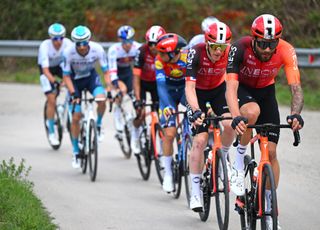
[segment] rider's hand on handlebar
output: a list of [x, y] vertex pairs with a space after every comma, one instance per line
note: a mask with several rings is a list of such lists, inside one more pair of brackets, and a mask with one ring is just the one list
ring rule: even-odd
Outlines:
[[166, 120], [175, 112], [174, 109], [168, 106], [163, 109], [163, 114]]
[[238, 116], [234, 118], [231, 124], [232, 128], [235, 130], [237, 135], [243, 135], [247, 128], [246, 124], [248, 123], [248, 119], [242, 116]]
[[197, 110], [192, 114], [193, 115], [189, 117], [189, 121], [193, 123], [194, 123], [195, 126], [199, 126], [202, 125], [203, 121], [204, 121], [205, 115], [201, 110]]
[[137, 110], [142, 108], [142, 101], [140, 100], [135, 100], [133, 103], [135, 109]]
[[289, 115], [287, 116], [287, 120], [288, 124], [291, 124], [293, 131], [296, 131], [300, 129], [304, 126], [304, 121], [301, 116], [302, 115], [296, 114], [292, 114], [294, 115]]
[[70, 100], [71, 104], [75, 105], [73, 104], [79, 104], [80, 102], [80, 97], [76, 95], [74, 94], [76, 93], [71, 93], [70, 96]]

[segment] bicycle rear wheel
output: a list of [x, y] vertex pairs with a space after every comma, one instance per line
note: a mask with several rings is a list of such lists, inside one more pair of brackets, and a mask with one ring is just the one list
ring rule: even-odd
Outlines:
[[123, 139], [119, 141], [121, 149], [125, 157], [128, 159], [131, 157], [131, 153], [130, 140], [131, 139], [130, 132], [129, 128], [127, 124], [124, 125], [123, 135]]
[[143, 131], [141, 132], [139, 140], [140, 146], [141, 151], [140, 154], [136, 155], [137, 160], [138, 164], [139, 170], [143, 179], [144, 180], [148, 180], [150, 175], [151, 163], [151, 154], [152, 154], [150, 137], [148, 134], [146, 125], [143, 129]]
[[216, 153], [215, 172], [214, 174], [215, 178], [215, 191], [213, 191], [215, 196], [216, 206], [216, 210], [219, 228], [220, 230], [224, 230], [228, 229], [229, 217], [229, 189], [228, 174], [225, 156], [224, 155], [219, 148]]
[[79, 140], [80, 150], [81, 165], [82, 173], [85, 174], [87, 170], [87, 168], [88, 160], [87, 155], [85, 151], [86, 147], [86, 131], [85, 129], [86, 125], [86, 121], [84, 121], [81, 125]]
[[155, 128], [155, 146], [153, 145], [154, 154], [156, 170], [159, 181], [161, 185], [162, 185], [164, 173], [164, 168], [162, 162], [162, 140], [164, 137], [164, 131], [160, 125], [156, 123]]
[[[278, 228], [278, 223], [277, 202], [276, 191], [274, 175], [270, 164], [264, 164], [262, 172], [261, 191], [261, 207], [262, 211], [261, 222], [261, 228], [262, 230], [269, 229], [268, 227], [267, 229], [267, 218], [269, 219], [271, 218], [272, 227], [271, 229], [277, 230]], [[271, 194], [270, 194], [269, 198], [271, 202], [269, 207], [267, 207], [266, 196], [265, 196], [267, 188], [267, 185], [269, 185]], [[270, 210], [266, 210], [266, 208], [268, 209]]]
[[[60, 118], [57, 111], [57, 105], [56, 107], [54, 117], [54, 133], [57, 138], [58, 138], [59, 142], [59, 144], [57, 145], [52, 145], [49, 141], [50, 146], [55, 150], [59, 149], [61, 145], [61, 143], [63, 136], [63, 127], [62, 127]], [[46, 100], [44, 107], [44, 123], [47, 139], [49, 135], [49, 130], [47, 122], [47, 115], [46, 111], [47, 111], [48, 102]]]
[[187, 136], [185, 140], [184, 146], [183, 149], [184, 153], [183, 162], [183, 169], [185, 182], [186, 198], [187, 196], [188, 207], [190, 206], [191, 188], [191, 182], [189, 165], [191, 148], [192, 148], [192, 140], [190, 136]]
[[210, 211], [211, 203], [212, 185], [212, 167], [210, 164], [209, 166], [203, 174], [201, 179], [201, 183], [200, 188], [202, 192], [202, 196], [203, 210], [202, 212], [199, 212], [199, 214], [201, 221], [205, 222], [208, 219]]
[[97, 173], [98, 161], [98, 152], [97, 129], [96, 124], [94, 119], [91, 119], [89, 125], [89, 131], [88, 135], [89, 141], [88, 140], [89, 145], [88, 160], [90, 173], [90, 177], [91, 181], [95, 181]]

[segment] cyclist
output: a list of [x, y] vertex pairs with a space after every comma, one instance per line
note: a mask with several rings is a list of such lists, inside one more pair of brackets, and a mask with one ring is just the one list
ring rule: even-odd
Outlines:
[[[81, 111], [80, 100], [82, 91], [86, 89], [96, 98], [105, 99], [105, 90], [101, 83], [100, 78], [95, 69], [95, 64], [98, 60], [105, 78], [105, 80], [108, 93], [108, 98], [111, 98], [110, 87], [111, 81], [108, 73], [108, 69], [105, 52], [102, 46], [96, 42], [90, 41], [91, 35], [91, 31], [85, 26], [79, 25], [72, 30], [71, 39], [75, 42], [64, 51], [64, 59], [63, 77], [71, 96], [72, 104], [75, 106], [72, 118], [72, 126], [71, 126], [73, 150], [73, 160], [72, 165], [75, 169], [80, 167], [78, 139], [80, 128]], [[106, 106], [105, 101], [97, 101], [97, 125], [99, 138], [101, 141], [101, 125]]]
[[204, 34], [211, 24], [212, 24], [219, 21], [216, 17], [211, 16], [204, 18], [201, 24], [201, 28], [203, 33], [201, 34], [196, 35], [189, 41], [188, 46], [190, 48], [200, 43], [204, 43], [205, 41], [205, 36]]
[[[128, 25], [123, 25], [118, 29], [117, 33], [119, 41], [110, 47], [108, 51], [108, 61], [109, 71], [112, 83], [117, 89], [117, 91], [121, 91], [121, 95], [125, 95], [127, 93], [132, 94], [133, 68], [134, 60], [139, 48], [142, 45], [134, 40], [135, 31], [134, 28]], [[123, 124], [121, 117], [121, 111], [118, 105], [117, 105], [118, 101], [114, 107], [114, 116], [115, 124], [117, 132], [116, 137], [118, 138], [122, 138]]]
[[131, 140], [131, 147], [134, 153], [136, 154], [140, 153], [140, 146], [139, 142], [140, 128], [145, 116], [145, 112], [143, 107], [143, 103], [146, 99], [146, 92], [150, 92], [152, 101], [156, 108], [153, 109], [158, 109], [157, 106], [159, 100], [158, 98], [156, 80], [155, 73], [154, 60], [157, 53], [156, 45], [159, 37], [166, 33], [164, 29], [161, 26], [155, 25], [149, 28], [145, 35], [146, 43], [140, 47], [136, 57], [133, 71], [134, 75], [133, 80], [133, 86], [135, 99], [134, 103], [134, 107], [136, 111], [136, 117], [133, 122], [133, 126]]
[[[190, 173], [192, 190], [190, 200], [190, 208], [197, 212], [203, 211], [200, 197], [200, 180], [204, 162], [204, 156], [203, 152], [208, 142], [208, 130], [209, 124], [202, 122], [208, 110], [205, 103], [209, 102], [213, 107], [213, 112], [219, 116], [231, 116], [229, 112], [225, 98], [225, 90], [226, 86], [225, 81], [228, 54], [232, 34], [230, 29], [225, 23], [217, 21], [211, 24], [205, 33], [205, 43], [201, 43], [189, 49], [187, 62], [186, 83], [186, 97], [188, 104], [192, 110], [192, 115], [189, 115], [190, 120], [194, 125], [198, 127], [197, 131], [197, 135], [194, 135], [190, 158]], [[234, 139], [234, 131], [231, 127], [231, 120], [224, 120], [222, 123], [224, 129], [222, 135], [222, 151], [227, 159], [230, 146]]]
[[56, 102], [56, 88], [59, 87], [59, 83], [54, 76], [56, 76], [62, 80], [62, 73], [61, 64], [63, 60], [62, 52], [66, 47], [72, 43], [68, 38], [65, 38], [66, 30], [63, 24], [55, 23], [50, 25], [48, 29], [48, 33], [50, 38], [43, 41], [40, 45], [38, 55], [38, 62], [40, 73], [40, 81], [42, 89], [45, 94], [47, 98], [47, 109], [46, 113], [48, 120], [46, 121], [48, 128], [49, 133], [48, 138], [51, 145], [59, 145], [59, 141], [55, 135], [54, 130], [54, 118]]
[[179, 103], [185, 106], [185, 79], [186, 63], [187, 51], [181, 49], [187, 45], [187, 44], [184, 38], [179, 35], [172, 33], [167, 33], [159, 38], [157, 45], [158, 54], [155, 59], [156, 75], [157, 87], [159, 99], [160, 113], [160, 123], [164, 129], [163, 152], [164, 176], [162, 187], [165, 192], [172, 192], [174, 188], [173, 183], [171, 163], [172, 163], [173, 145], [174, 138], [176, 134], [176, 116], [171, 116], [167, 122], [167, 120], [174, 111]]
[[[245, 36], [231, 46], [228, 59], [227, 74], [227, 84], [226, 97], [230, 112], [234, 118], [232, 122], [232, 126], [238, 135], [241, 135], [240, 143], [237, 148], [237, 153], [240, 157], [236, 159], [234, 173], [231, 178], [231, 183], [234, 179], [236, 187], [231, 187], [237, 195], [244, 195], [244, 164], [243, 160], [245, 152], [251, 136], [251, 130], [246, 128], [246, 121], [250, 124], [274, 123], [279, 125], [280, 121], [279, 110], [275, 95], [275, 78], [280, 68], [284, 66], [285, 73], [292, 93], [291, 113], [287, 118], [288, 123], [292, 124], [293, 130], [298, 130], [303, 127], [304, 122], [300, 114], [303, 106], [303, 95], [300, 80], [300, 75], [297, 63], [297, 58], [295, 50], [292, 45], [282, 39], [281, 38], [283, 28], [280, 22], [275, 16], [268, 14], [264, 14], [259, 16], [253, 21], [251, 29], [251, 36]], [[277, 187], [279, 181], [280, 169], [276, 151], [280, 130], [276, 129], [269, 132], [268, 136], [269, 140], [269, 149], [270, 159], [275, 177]], [[266, 193], [267, 201], [267, 209], [270, 209], [270, 191]]]

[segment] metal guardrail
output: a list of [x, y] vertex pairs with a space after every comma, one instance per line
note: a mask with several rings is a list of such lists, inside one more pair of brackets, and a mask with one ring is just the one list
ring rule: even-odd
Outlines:
[[[33, 41], [29, 40], [0, 40], [0, 56], [5, 57], [37, 57], [38, 53], [38, 48], [42, 41], [34, 40]], [[300, 48], [296, 48], [296, 51], [298, 59], [298, 63], [299, 67], [304, 68], [320, 68], [320, 48], [312, 49]], [[101, 42], [101, 44], [106, 51], [115, 42]]]

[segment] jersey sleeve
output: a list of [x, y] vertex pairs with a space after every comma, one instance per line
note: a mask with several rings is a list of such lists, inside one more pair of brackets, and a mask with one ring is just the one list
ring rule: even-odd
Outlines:
[[45, 41], [43, 42], [42, 42], [39, 48], [38, 59], [38, 64], [43, 68], [49, 67], [49, 62], [48, 51], [48, 47]]
[[108, 63], [109, 69], [111, 80], [111, 81], [116, 80], [118, 79], [117, 72], [117, 55], [116, 48], [115, 46], [111, 46], [108, 51]]
[[69, 54], [69, 49], [65, 49], [63, 52], [63, 67], [62, 65], [63, 75], [66, 76], [70, 76], [71, 74], [71, 64]]
[[143, 47], [144, 46], [140, 47], [137, 51], [137, 54], [136, 54], [134, 62], [134, 66], [133, 71], [134, 75], [139, 76], [141, 76], [141, 71], [143, 67], [144, 63], [144, 59], [145, 53]]
[[244, 48], [237, 43], [234, 43], [230, 48], [228, 55], [228, 61], [227, 68], [226, 72], [227, 72], [226, 80], [238, 80], [238, 75], [240, 70], [240, 66], [243, 60], [244, 50]]
[[187, 58], [186, 73], [186, 81], [191, 81], [196, 82], [196, 78], [198, 69], [199, 67], [200, 51], [199, 49], [191, 48], [190, 48], [188, 52]]
[[297, 56], [294, 47], [288, 43], [283, 41], [283, 45], [281, 51], [283, 54], [282, 59], [283, 57], [284, 66], [284, 70], [286, 75], [287, 81], [289, 85], [295, 84], [299, 84], [300, 82], [300, 73], [298, 67]]
[[105, 51], [101, 45], [99, 45], [99, 61], [101, 68], [102, 72], [104, 73], [108, 70], [108, 66], [107, 59]]

